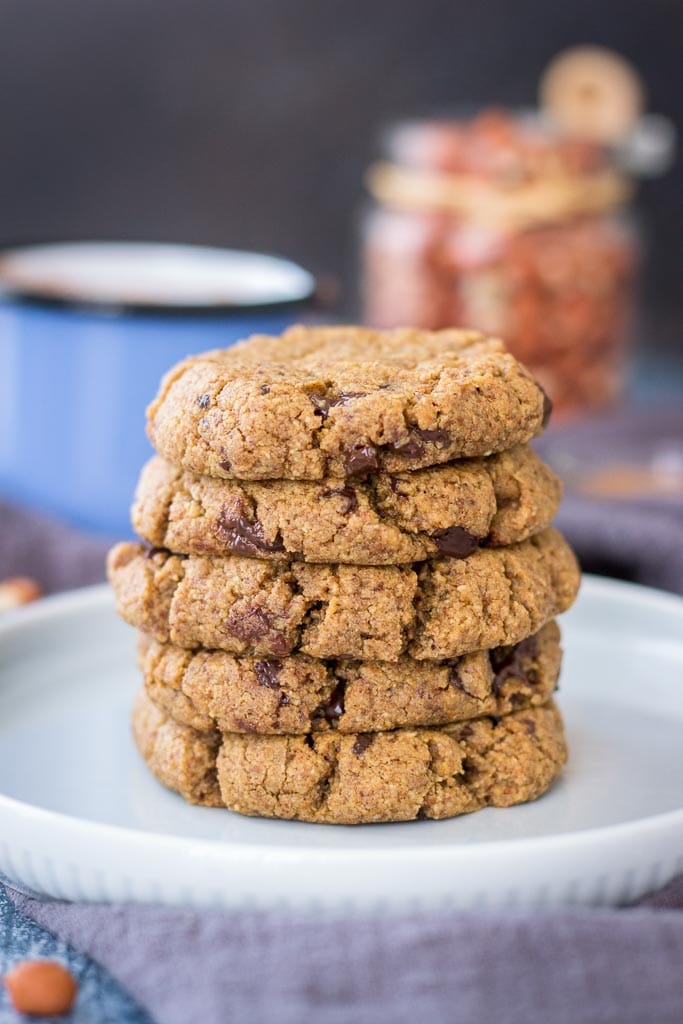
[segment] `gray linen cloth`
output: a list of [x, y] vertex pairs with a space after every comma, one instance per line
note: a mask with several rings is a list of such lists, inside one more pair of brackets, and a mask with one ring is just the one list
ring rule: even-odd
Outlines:
[[681, 1024], [683, 1014], [683, 878], [636, 908], [613, 910], [568, 910], [556, 913], [475, 913], [325, 918], [290, 913], [198, 912], [149, 907], [82, 905], [38, 901], [12, 892], [19, 910], [104, 966], [159, 1024], [251, 1024], [413, 1024], [417, 1021], [493, 1024]]

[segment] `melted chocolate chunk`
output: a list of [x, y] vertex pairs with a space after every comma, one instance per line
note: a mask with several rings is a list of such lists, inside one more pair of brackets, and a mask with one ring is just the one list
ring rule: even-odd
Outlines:
[[357, 756], [362, 755], [368, 748], [374, 740], [374, 734], [370, 733], [365, 733], [361, 734], [358, 734], [351, 751]]
[[281, 658], [287, 656], [291, 651], [291, 644], [284, 633], [274, 633], [270, 640], [270, 647], [274, 655]]
[[534, 657], [537, 650], [536, 636], [532, 636], [513, 646], [503, 646], [489, 650], [489, 658], [494, 674], [494, 678], [492, 686], [493, 692], [498, 695], [504, 683], [511, 677], [517, 678], [527, 685], [533, 685], [537, 680], [537, 673], [533, 670], [524, 672], [523, 662]]
[[328, 698], [321, 704], [320, 711], [328, 722], [333, 722], [339, 719], [344, 713], [344, 701], [346, 688], [346, 684], [343, 680], [338, 682]]
[[308, 396], [314, 408], [316, 414], [321, 416], [323, 423], [327, 419], [331, 403], [329, 399], [324, 395], [313, 393]]
[[240, 612], [233, 609], [223, 625], [227, 633], [246, 643], [263, 640], [264, 638], [269, 637], [268, 646], [271, 652], [278, 657], [282, 657], [290, 653], [290, 645], [285, 635], [277, 632], [269, 636], [272, 628], [272, 621], [270, 615], [264, 609], [257, 606], [252, 606]]
[[407, 440], [405, 443], [392, 445], [397, 453], [412, 458], [418, 457], [424, 453], [424, 446], [417, 438]]
[[361, 393], [341, 393], [337, 398], [333, 399], [321, 394], [311, 393], [309, 398], [313, 405], [316, 413], [322, 417], [324, 423], [327, 419], [331, 408], [348, 404], [351, 400], [365, 396]]
[[413, 428], [414, 431], [424, 442], [434, 444], [445, 444], [450, 440], [450, 436], [449, 432], [441, 428], [431, 429]]
[[346, 506], [343, 510], [344, 514], [350, 514], [358, 509], [358, 500], [356, 490], [350, 486], [346, 486], [341, 488], [329, 489], [322, 491], [320, 497], [325, 498], [337, 495], [342, 496], [346, 501]]
[[232, 466], [229, 460], [225, 459], [218, 464], [220, 468], [227, 472], [231, 471]]
[[480, 538], [473, 535], [461, 527], [455, 526], [439, 531], [432, 536], [438, 549], [441, 553], [453, 558], [465, 558], [474, 552], [480, 544]]
[[254, 663], [254, 672], [259, 684], [270, 689], [276, 690], [280, 690], [279, 674], [282, 667], [281, 661], [269, 659], [268, 660], [258, 661]]
[[247, 502], [241, 499], [224, 503], [214, 526], [214, 534], [233, 554], [257, 558], [260, 554], [282, 552], [284, 548], [279, 532], [273, 541], [267, 541], [264, 536], [263, 527], [258, 519], [253, 518], [253, 511]]
[[209, 406], [211, 401], [209, 393], [201, 394], [197, 399], [197, 404], [201, 410], [205, 410]]
[[347, 477], [363, 477], [378, 470], [380, 465], [376, 448], [370, 445], [357, 444], [347, 451], [344, 461], [344, 468]]
[[459, 670], [461, 659], [459, 658], [449, 663], [448, 667], [449, 675], [449, 683], [457, 689], [465, 692]]
[[543, 389], [539, 387], [543, 396], [543, 407], [542, 428], [545, 430], [548, 425], [553, 409], [553, 405], [552, 401]]
[[402, 443], [398, 443], [393, 445], [397, 453], [412, 457], [417, 457], [424, 453], [426, 444], [446, 444], [450, 439], [450, 435], [446, 430], [438, 428], [434, 429], [425, 429], [414, 427], [410, 429], [410, 436], [408, 440]]

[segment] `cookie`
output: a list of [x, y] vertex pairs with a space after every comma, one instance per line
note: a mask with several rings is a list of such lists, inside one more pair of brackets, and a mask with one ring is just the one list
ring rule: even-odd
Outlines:
[[414, 562], [441, 555], [464, 558], [482, 543], [497, 546], [518, 542], [548, 527], [556, 513], [561, 493], [560, 481], [529, 447], [521, 446], [486, 459], [468, 460], [397, 475], [379, 473], [356, 483], [329, 478], [323, 481], [271, 481], [266, 483], [225, 481], [184, 471], [157, 456], [142, 471], [132, 512], [133, 527], [152, 546], [167, 548], [177, 553], [232, 554], [265, 559], [356, 564], [397, 564]]
[[220, 738], [216, 733], [201, 733], [177, 724], [153, 703], [143, 691], [138, 694], [132, 716], [133, 735], [138, 748], [153, 774], [165, 785], [179, 793], [189, 802], [209, 806], [221, 806], [222, 800], [217, 782], [216, 759]]
[[413, 660], [405, 657], [396, 662], [323, 661], [298, 654], [284, 659], [239, 658], [219, 651], [190, 651], [141, 636], [140, 662], [149, 698], [177, 721], [200, 731], [294, 735], [336, 729], [342, 733], [386, 731], [401, 727], [434, 726], [489, 715], [500, 716], [521, 708], [546, 703], [556, 686], [561, 662], [559, 626], [553, 621], [517, 645], [473, 653], [446, 663]]
[[[139, 698], [133, 715], [135, 739], [152, 772], [161, 782], [194, 803], [217, 804], [214, 774], [204, 766], [214, 764], [223, 805], [242, 814], [336, 824], [353, 824], [451, 817], [490, 806], [506, 807], [538, 798], [548, 789], [566, 762], [566, 746], [561, 716], [552, 703], [496, 718], [487, 717], [434, 729], [401, 729], [391, 732], [343, 734], [335, 730], [304, 736], [243, 736], [235, 734], [204, 734], [172, 721], [143, 696]], [[192, 768], [195, 757], [199, 762], [195, 772]]]
[[328, 476], [357, 479], [382, 469], [393, 474], [467, 457], [482, 456], [524, 443], [541, 432], [550, 410], [549, 401], [530, 373], [507, 352], [501, 342], [472, 331], [450, 330], [431, 332], [409, 328], [383, 332], [357, 327], [295, 327], [280, 337], [257, 336], [235, 346], [187, 359], [169, 371], [148, 411], [148, 434], [157, 451], [173, 463], [198, 474], [246, 480], [273, 479], [320, 480]]
[[570, 548], [558, 532], [551, 529], [516, 545], [496, 549], [480, 548], [466, 559], [440, 559], [411, 566], [357, 566], [270, 562], [238, 557], [181, 556], [131, 543], [118, 544], [109, 554], [108, 569], [121, 618], [159, 640], [190, 648], [203, 647], [279, 659], [298, 651], [311, 657], [394, 661], [404, 654], [419, 659], [445, 660], [471, 652], [519, 642], [570, 606], [579, 588], [579, 569]]

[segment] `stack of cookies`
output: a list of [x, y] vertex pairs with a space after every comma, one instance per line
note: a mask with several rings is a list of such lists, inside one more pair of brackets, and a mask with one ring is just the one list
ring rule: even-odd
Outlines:
[[140, 630], [139, 658], [145, 685], [132, 714], [136, 743], [154, 775], [190, 801], [253, 815], [346, 824], [454, 816], [490, 805], [505, 806], [536, 798], [549, 787], [567, 759], [562, 721], [552, 699], [562, 661], [556, 617], [573, 603], [580, 580], [575, 558], [563, 538], [550, 527], [560, 496], [560, 483], [527, 445], [548, 420], [548, 401], [528, 371], [497, 342], [473, 332], [297, 327], [278, 337], [255, 337], [232, 348], [188, 359], [169, 371], [149, 412], [149, 435], [158, 453], [142, 472], [133, 509], [133, 525], [146, 544], [121, 543], [110, 552], [109, 571], [121, 617]]

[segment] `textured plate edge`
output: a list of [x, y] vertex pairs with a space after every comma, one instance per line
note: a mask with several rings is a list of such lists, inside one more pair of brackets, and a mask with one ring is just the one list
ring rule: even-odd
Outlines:
[[[122, 855], [156, 858], [171, 851], [180, 860], [211, 865], [217, 874], [248, 870], [258, 864], [272, 872], [276, 861], [281, 872], [302, 866], [301, 848], [294, 845], [265, 849], [259, 844], [231, 844], [213, 840], [187, 838], [88, 821], [42, 808], [0, 794], [0, 834], [37, 832], [43, 843], [48, 830], [57, 841], [81, 852], [68, 866], [69, 879], [59, 878], [60, 867], [45, 857], [42, 870], [34, 864], [30, 849], [19, 839], [15, 854], [7, 856], [7, 839], [2, 845], [2, 870], [27, 886], [57, 898], [94, 900], [127, 899], [137, 902], [159, 901], [183, 905], [245, 906], [258, 900], [255, 887], [236, 893], [232, 887], [227, 904], [219, 890], [209, 903], [193, 894], [191, 886], [175, 884], [166, 890], [160, 882], [141, 893], [135, 881], [120, 875], [114, 893], [100, 869], [98, 886], [84, 885], [79, 873], [99, 871], [82, 853], [86, 847], [101, 847], [98, 854], [116, 849]], [[629, 867], [626, 878], [615, 888], [615, 879], [605, 880], [600, 893], [600, 876], [576, 878], [559, 903], [604, 904], [637, 898], [649, 889], [640, 876], [648, 878], [651, 888], [667, 881], [683, 868], [683, 808], [631, 822], [550, 836], [473, 843], [449, 848], [409, 848], [391, 851], [392, 865], [403, 871], [457, 871], [476, 860], [483, 872], [489, 859], [495, 864], [501, 856], [540, 864], [574, 855], [580, 859], [595, 853], [596, 847], [616, 847], [623, 856], [629, 847], [651, 846], [653, 855], [660, 849], [658, 859]], [[40, 623], [113, 605], [113, 597], [106, 583], [50, 597], [6, 615], [0, 620], [0, 638]], [[651, 605], [683, 619], [683, 601], [676, 596], [616, 580], [586, 576], [583, 585], [592, 595]], [[308, 848], [303, 857], [308, 868], [343, 869], [353, 875], [355, 864], [370, 862], [373, 870], [387, 863], [387, 849], [332, 850]], [[558, 894], [542, 884], [535, 899], [526, 885], [522, 894], [512, 887], [501, 905], [517, 906], [519, 900], [541, 906], [558, 906]], [[352, 909], [354, 901], [345, 897], [309, 898], [310, 909]], [[464, 906], [457, 896], [445, 892], [432, 894], [442, 905]], [[302, 907], [301, 901], [288, 899], [283, 885], [283, 905]], [[483, 893], [483, 905], [501, 906], [500, 894], [492, 904]], [[387, 899], [396, 910], [396, 900], [388, 896], [379, 900], [379, 909]], [[475, 900], [465, 900], [466, 906], [482, 906]], [[673, 845], [670, 853], [660, 852], [669, 842]], [[593, 897], [585, 889], [595, 882]], [[278, 901], [274, 896], [266, 901], [269, 906]], [[413, 907], [416, 897], [405, 897]]]

